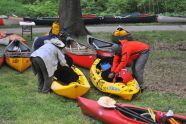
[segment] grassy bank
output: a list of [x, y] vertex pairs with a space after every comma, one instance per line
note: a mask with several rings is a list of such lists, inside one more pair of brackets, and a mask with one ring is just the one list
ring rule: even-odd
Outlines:
[[[132, 32], [132, 36], [134, 40], [142, 41], [150, 45], [151, 49], [151, 53], [148, 62], [146, 66], [144, 75], [145, 79], [145, 85], [147, 86], [147, 90], [133, 99], [132, 101], [127, 101], [116, 96], [111, 95], [103, 93], [97, 90], [90, 82], [91, 86], [90, 90], [84, 97], [91, 99], [96, 100], [101, 96], [108, 95], [118, 101], [116, 102], [131, 104], [143, 107], [154, 109], [161, 111], [168, 111], [169, 109], [173, 110], [177, 114], [186, 115], [186, 87], [185, 83], [186, 65], [186, 45], [185, 32], [168, 31], [164, 32], [158, 31], [153, 31], [151, 32]], [[1, 96], [0, 101], [0, 122], [3, 124], [59, 124], [78, 124], [82, 123], [87, 124], [100, 124], [102, 123], [82, 114], [76, 100], [71, 100], [55, 94], [41, 94], [37, 93], [37, 79], [32, 72], [31, 68], [22, 73], [16, 71], [6, 65], [4, 65], [0, 70], [0, 92]], [[110, 41], [110, 33], [97, 32], [92, 34], [93, 36], [106, 41]], [[78, 42], [86, 43], [86, 37], [82, 37], [76, 40], [80, 41]], [[79, 68], [85, 73], [88, 79], [89, 69]], [[27, 43], [30, 47], [32, 43], [29, 41]], [[42, 34], [36, 34], [33, 36], [38, 36]], [[26, 39], [30, 39], [27, 36]]]

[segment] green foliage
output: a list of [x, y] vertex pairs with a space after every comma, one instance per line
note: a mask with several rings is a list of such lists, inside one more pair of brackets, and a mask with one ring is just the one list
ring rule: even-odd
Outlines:
[[[82, 14], [84, 15], [88, 14], [101, 15], [117, 15], [129, 13], [133, 12], [137, 12], [153, 14], [173, 15], [178, 16], [186, 15], [186, 0], [80, 0], [81, 2]], [[9, 15], [7, 16], [14, 14], [20, 16], [40, 17], [44, 17], [48, 16], [51, 17], [58, 16], [58, 12], [59, 2], [61, 0], [9, 0], [8, 2], [5, 0], [0, 0], [0, 15]]]
[[81, 6], [83, 14], [83, 15], [90, 14], [96, 14], [96, 15], [101, 12], [106, 10], [106, 7], [108, 7], [104, 4], [108, 2], [108, 0], [99, 0], [95, 1], [93, 0], [89, 1], [85, 0], [81, 0]]
[[53, 2], [49, 0], [43, 1], [45, 2], [39, 2], [41, 1], [37, 0], [32, 4], [29, 4], [24, 6], [26, 10], [27, 14], [27, 16], [36, 17], [52, 17], [57, 16], [58, 12], [57, 14], [58, 10], [59, 4], [58, 2]]
[[23, 13], [24, 11], [22, 10], [24, 10], [21, 3], [14, 0], [9, 0], [7, 3], [7, 0], [0, 0], [0, 15], [3, 15], [12, 16], [12, 14], [14, 14], [18, 16], [20, 16], [25, 15]]
[[165, 1], [159, 0], [101, 0], [97, 0], [96, 2], [93, 0], [92, 1], [86, 0], [82, 0], [81, 2], [82, 10], [83, 14], [90, 14], [103, 15], [107, 15], [111, 14], [114, 15], [123, 14], [131, 12], [136, 12], [147, 13], [156, 14], [168, 12], [171, 13], [177, 13], [181, 15], [185, 15], [186, 7], [185, 9], [186, 3], [186, 1], [184, 0], [178, 0], [180, 1], [174, 0], [163, 0]]
[[115, 0], [113, 3], [113, 0], [110, 0], [106, 3], [107, 7], [106, 13], [108, 13], [112, 15], [114, 11], [115, 16], [116, 15], [120, 14], [124, 14], [128, 12], [126, 11], [127, 9], [125, 8], [129, 8], [129, 7], [126, 1], [127, 0]]

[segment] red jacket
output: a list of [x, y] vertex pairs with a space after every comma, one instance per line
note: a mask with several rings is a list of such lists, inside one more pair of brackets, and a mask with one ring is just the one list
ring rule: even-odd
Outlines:
[[120, 55], [115, 55], [114, 57], [112, 66], [111, 71], [116, 73], [117, 74], [121, 69], [126, 67], [127, 64], [131, 64], [131, 62], [139, 57], [145, 50], [149, 50], [150, 49], [148, 45], [144, 43], [137, 41], [120, 40], [119, 40], [122, 45], [123, 49], [122, 47], [122, 55], [118, 56]]

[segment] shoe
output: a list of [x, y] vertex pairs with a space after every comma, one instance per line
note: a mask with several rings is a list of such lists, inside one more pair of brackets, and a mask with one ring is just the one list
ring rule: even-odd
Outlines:
[[42, 92], [40, 93], [47, 94], [53, 94], [53, 91], [51, 89], [47, 92]]
[[142, 92], [147, 89], [147, 86], [144, 86], [143, 84], [141, 85], [140, 86], [140, 91]]

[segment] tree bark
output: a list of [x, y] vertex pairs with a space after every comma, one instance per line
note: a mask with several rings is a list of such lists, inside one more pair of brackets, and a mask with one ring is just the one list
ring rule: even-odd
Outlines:
[[61, 31], [63, 29], [67, 29], [68, 33], [70, 33], [71, 36], [73, 36], [77, 37], [89, 34], [88, 30], [87, 30], [83, 21], [81, 18], [82, 15], [80, 3], [80, 0], [60, 0], [59, 15], [59, 19], [60, 27]]

